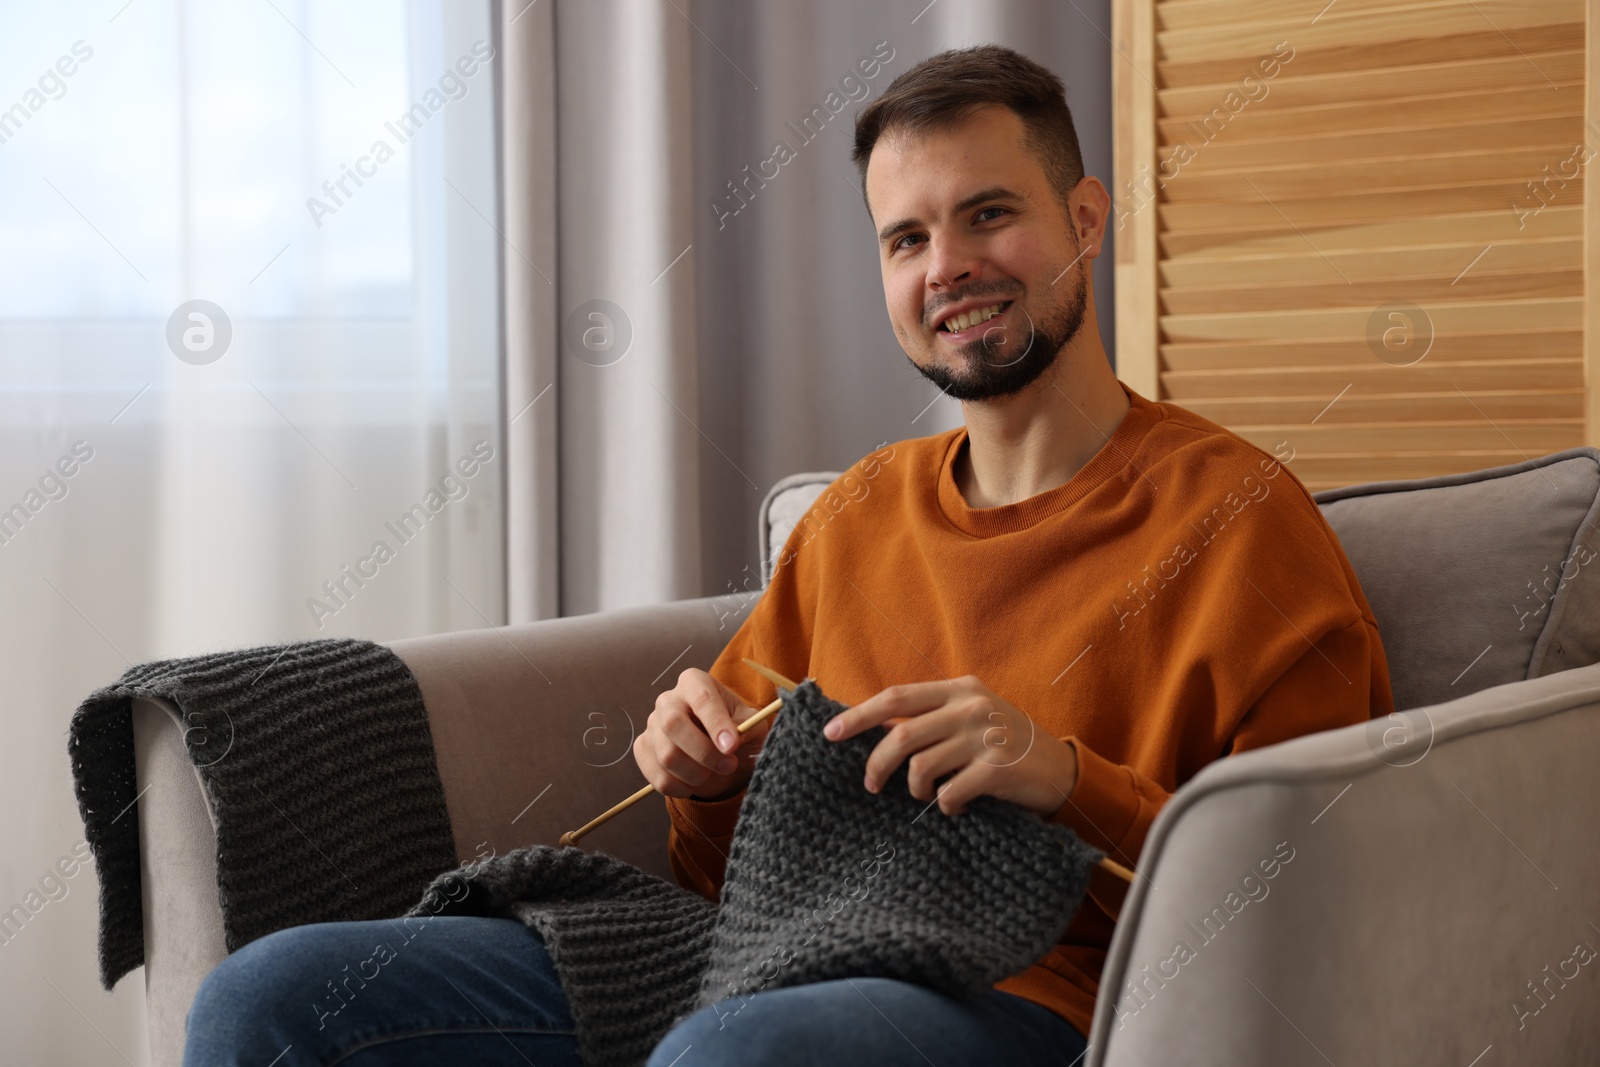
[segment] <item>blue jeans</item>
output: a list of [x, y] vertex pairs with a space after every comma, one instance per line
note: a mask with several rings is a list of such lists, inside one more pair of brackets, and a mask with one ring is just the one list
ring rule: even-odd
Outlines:
[[[186, 1067], [330, 1065], [353, 1067], [455, 1063], [581, 1067], [568, 1005], [543, 942], [536, 933], [515, 920], [430, 916], [413, 920], [325, 923], [290, 928], [259, 939], [228, 957], [203, 981], [188, 1016]], [[994, 989], [975, 1003], [962, 1003], [920, 986], [882, 978], [855, 978], [766, 991], [700, 1011], [677, 1025], [658, 1045], [647, 1067], [706, 1067], [827, 1063], [829, 1067], [994, 1064], [1070, 1066], [1080, 1061], [1086, 1041], [1069, 1022], [1033, 1002]]]

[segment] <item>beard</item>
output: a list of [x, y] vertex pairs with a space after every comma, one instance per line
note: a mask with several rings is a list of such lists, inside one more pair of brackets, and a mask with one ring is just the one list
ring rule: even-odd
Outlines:
[[[1008, 329], [995, 329], [955, 350], [949, 364], [932, 360], [925, 366], [910, 360], [918, 372], [957, 401], [983, 401], [1015, 394], [1029, 386], [1054, 364], [1061, 350], [1079, 333], [1085, 319], [1087, 303], [1086, 268], [1075, 273], [1073, 288], [1064, 301], [1042, 310], [1040, 319], [1034, 320], [1019, 303], [1012, 306], [1027, 319], [1027, 334], [1008, 346]], [[988, 290], [977, 288], [966, 291], [958, 299], [991, 294]], [[992, 294], [1012, 300], [1014, 288]]]

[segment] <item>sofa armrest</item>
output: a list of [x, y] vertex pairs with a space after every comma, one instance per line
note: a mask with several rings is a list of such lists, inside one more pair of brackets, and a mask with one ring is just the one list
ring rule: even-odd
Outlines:
[[[508, 626], [407, 639], [390, 644], [415, 675], [423, 695], [458, 854], [462, 860], [537, 843], [554, 845], [562, 833], [579, 827], [645, 785], [630, 752], [633, 738], [644, 729], [658, 693], [672, 687], [683, 668], [708, 668], [739, 625], [738, 600], [718, 596]], [[661, 799], [652, 796], [584, 838], [583, 847], [603, 850], [671, 881], [667, 856], [668, 817]]]
[[[389, 645], [415, 675], [423, 697], [459, 859], [556, 840], [638, 789], [644, 783], [631, 756], [632, 737], [643, 727], [657, 696], [687, 667], [710, 667], [750, 606], [739, 598], [718, 596], [512, 626], [400, 640]], [[160, 1067], [181, 1063], [186, 1015], [201, 980], [226, 956], [216, 874], [216, 835], [209, 804], [186, 749], [176, 710], [164, 701], [140, 699], [133, 704], [145, 945], [145, 977], [152, 1063]], [[603, 849], [671, 881], [666, 852], [668, 820], [662, 800], [651, 797], [585, 838], [583, 847]]]
[[151, 1061], [157, 1067], [177, 1067], [182, 1059], [186, 1016], [200, 982], [226, 955], [216, 871], [216, 836], [210, 806], [186, 749], [177, 709], [164, 700], [135, 699], [131, 711], [134, 736], [145, 962], [144, 969]]
[[1152, 826], [1103, 971], [1086, 1067], [1178, 1062], [1253, 1067], [1290, 1063], [1471, 1063], [1492, 1044], [1496, 1063], [1600, 1062], [1600, 1021], [1580, 987], [1561, 994], [1559, 976], [1539, 1000], [1529, 986], [1565, 968], [1571, 980], [1575, 944], [1600, 945], [1600, 857], [1588, 846], [1600, 792], [1600, 664], [1491, 688], [1459, 699], [1217, 760], [1175, 793]]

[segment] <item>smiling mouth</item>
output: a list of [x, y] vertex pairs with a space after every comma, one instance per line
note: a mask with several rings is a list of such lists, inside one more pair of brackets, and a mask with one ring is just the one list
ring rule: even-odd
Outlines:
[[1008, 300], [989, 305], [953, 316], [941, 323], [936, 331], [952, 335], [976, 334], [984, 324], [1004, 313], [1014, 302]]

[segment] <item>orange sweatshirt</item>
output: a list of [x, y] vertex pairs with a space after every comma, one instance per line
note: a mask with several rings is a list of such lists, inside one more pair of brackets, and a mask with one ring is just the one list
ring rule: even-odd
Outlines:
[[[1179, 407], [1150, 401], [1123, 386], [1132, 406], [1107, 443], [1068, 483], [1014, 504], [978, 509], [968, 506], [953, 478], [952, 463], [967, 441], [966, 428], [892, 444], [865, 457], [826, 489], [785, 543], [771, 581], [710, 672], [758, 709], [775, 698], [774, 686], [740, 662], [746, 656], [796, 680], [812, 676], [831, 699], [853, 706], [893, 684], [973, 675], [1075, 750], [1080, 774], [1065, 802], [1050, 816], [1125, 866], [1135, 867], [1153, 818], [1172, 793], [1207, 764], [1227, 755], [1388, 714], [1393, 708], [1387, 665], [1374, 618], [1339, 542], [1301, 482], [1273, 457], [1221, 427]], [[1097, 868], [1082, 907], [1051, 953], [995, 987], [1042, 1004], [1087, 1033], [1103, 965], [1126, 885]], [[670, 861], [680, 884], [716, 901], [742, 794], [720, 800], [668, 798]]]

